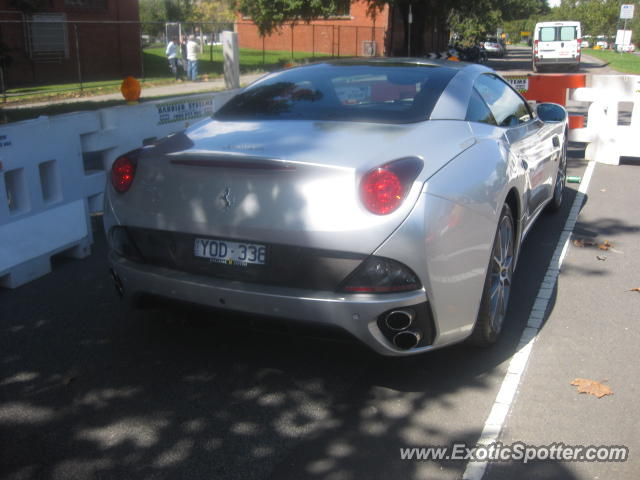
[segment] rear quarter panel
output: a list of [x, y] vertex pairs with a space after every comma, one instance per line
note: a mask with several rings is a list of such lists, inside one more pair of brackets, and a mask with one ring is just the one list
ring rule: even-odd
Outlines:
[[498, 218], [507, 195], [511, 188], [523, 188], [517, 167], [500, 138], [500, 129], [485, 127], [484, 133], [492, 132], [493, 137], [483, 139], [451, 161], [424, 184], [421, 198], [412, 213], [395, 233], [374, 253], [393, 258], [412, 266], [423, 282], [428, 299], [431, 303], [438, 331], [435, 345], [442, 345], [462, 340], [470, 334], [476, 319]]

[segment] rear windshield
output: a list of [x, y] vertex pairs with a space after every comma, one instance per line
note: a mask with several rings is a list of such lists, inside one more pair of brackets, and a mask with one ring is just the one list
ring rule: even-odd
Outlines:
[[577, 39], [577, 28], [574, 26], [559, 26], [555, 27], [541, 27], [539, 35], [539, 40], [543, 42], [560, 41], [571, 41]]
[[383, 123], [410, 123], [428, 119], [437, 100], [458, 69], [438, 66], [401, 64], [318, 64], [288, 70], [274, 74], [254, 84], [228, 102], [214, 115], [217, 120], [291, 119], [357, 121]]

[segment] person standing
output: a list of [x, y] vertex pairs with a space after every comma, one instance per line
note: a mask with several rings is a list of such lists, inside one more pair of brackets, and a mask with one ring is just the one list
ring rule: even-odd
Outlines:
[[178, 80], [180, 75], [179, 76], [178, 53], [178, 49], [177, 40], [175, 37], [171, 39], [166, 48], [166, 55], [168, 59], [170, 69], [176, 80]]
[[188, 72], [187, 75], [189, 80], [193, 81], [197, 81], [198, 71], [198, 56], [200, 48], [198, 43], [195, 40], [195, 36], [191, 34], [188, 38], [187, 47]]

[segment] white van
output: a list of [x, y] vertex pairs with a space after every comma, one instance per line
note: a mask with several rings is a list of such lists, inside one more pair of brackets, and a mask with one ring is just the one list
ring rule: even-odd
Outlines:
[[580, 65], [581, 49], [581, 26], [580, 22], [574, 21], [559, 21], [557, 22], [541, 22], [536, 24], [533, 39], [533, 50], [532, 54], [533, 60], [533, 72], [539, 72], [545, 66], [561, 65], [568, 66], [572, 69], [577, 71]]

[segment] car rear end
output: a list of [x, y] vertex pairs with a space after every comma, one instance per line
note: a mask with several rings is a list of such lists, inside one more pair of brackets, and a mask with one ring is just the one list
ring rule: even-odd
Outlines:
[[[233, 115], [202, 123], [151, 146], [122, 156], [113, 165], [111, 183], [107, 190], [104, 217], [114, 278], [123, 296], [133, 301], [143, 297], [164, 298], [246, 313], [331, 325], [344, 329], [381, 354], [402, 355], [426, 351], [437, 346], [438, 331], [427, 293], [428, 277], [424, 263], [425, 213], [424, 181], [471, 144], [469, 127], [463, 122], [442, 122], [426, 127], [429, 122], [388, 123], [306, 120], [291, 112], [292, 119], [283, 119], [270, 110], [278, 119], [235, 120]], [[428, 98], [428, 91], [391, 73], [386, 81], [383, 68], [367, 76], [360, 73], [341, 78], [335, 89], [344, 108], [372, 116], [377, 105], [390, 111], [386, 119], [410, 107], [411, 90]], [[318, 93], [308, 81], [297, 81], [293, 69], [290, 82], [268, 84], [266, 89], [283, 89], [273, 96], [280, 112], [284, 96], [311, 104]], [[442, 90], [456, 72], [448, 72], [438, 88]], [[429, 144], [429, 162], [420, 152]], [[235, 103], [245, 109], [250, 96]], [[449, 136], [460, 141], [442, 143], [441, 138]], [[376, 102], [362, 102], [371, 96]]]
[[[391, 158], [376, 168], [349, 166], [344, 156], [357, 156], [355, 145], [364, 142], [384, 152], [382, 131], [364, 128], [361, 134], [319, 133], [317, 125], [283, 122], [276, 125], [303, 139], [315, 135], [335, 145], [350, 137], [355, 147], [325, 151], [335, 161], [324, 163], [303, 160], [301, 151], [280, 160], [269, 152], [261, 154], [173, 152], [159, 155], [157, 149], [128, 154], [117, 160], [113, 171], [124, 170], [112, 183], [106, 201], [105, 223], [111, 248], [110, 262], [123, 294], [134, 302], [155, 297], [174, 299], [199, 305], [306, 322], [328, 323], [343, 328], [381, 352], [431, 346], [435, 334], [422, 282], [412, 268], [392, 258], [378, 257], [374, 253], [411, 212], [421, 196], [417, 177], [424, 167], [422, 159], [414, 157]], [[399, 192], [390, 197], [381, 197], [377, 192], [388, 187]], [[125, 190], [128, 172], [135, 171], [131, 188]], [[186, 141], [180, 133], [169, 140], [168, 144]], [[360, 147], [360, 156], [376, 155]], [[394, 134], [387, 131], [386, 142], [393, 141]], [[246, 140], [256, 142], [255, 135]]]
[[556, 66], [565, 66], [577, 70], [580, 64], [582, 43], [580, 22], [570, 22], [544, 22], [536, 24], [534, 32], [533, 49], [532, 54], [534, 71], [537, 71], [543, 67]]
[[486, 40], [483, 44], [483, 46], [489, 56], [504, 57], [504, 48], [500, 42], [495, 37], [491, 37]]

